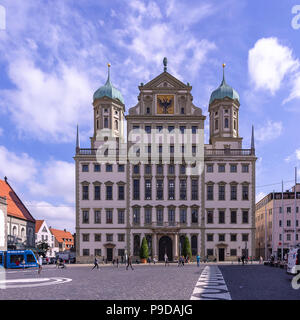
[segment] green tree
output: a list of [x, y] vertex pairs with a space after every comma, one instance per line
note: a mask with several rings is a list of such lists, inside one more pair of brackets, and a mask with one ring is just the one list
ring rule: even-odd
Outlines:
[[182, 253], [185, 258], [189, 257], [190, 259], [192, 256], [192, 254], [190, 242], [187, 236], [185, 236], [184, 242], [183, 244]]
[[149, 255], [149, 253], [147, 241], [145, 237], [144, 237], [142, 241], [140, 252], [140, 258], [143, 259], [148, 259]]
[[41, 241], [37, 244], [37, 250], [39, 255], [41, 255], [45, 257], [47, 253], [47, 252], [49, 249], [49, 244], [47, 242]]

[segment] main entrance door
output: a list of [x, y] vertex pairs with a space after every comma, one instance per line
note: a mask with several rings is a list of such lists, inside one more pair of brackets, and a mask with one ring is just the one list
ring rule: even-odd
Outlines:
[[112, 261], [113, 255], [113, 249], [111, 248], [107, 248], [107, 261]]
[[171, 238], [167, 236], [164, 236], [160, 238], [159, 243], [159, 259], [160, 261], [164, 261], [164, 257], [165, 253], [167, 254], [169, 262], [170, 261], [174, 260], [173, 259], [172, 242]]
[[219, 248], [219, 261], [224, 261], [225, 259], [225, 249], [223, 248]]

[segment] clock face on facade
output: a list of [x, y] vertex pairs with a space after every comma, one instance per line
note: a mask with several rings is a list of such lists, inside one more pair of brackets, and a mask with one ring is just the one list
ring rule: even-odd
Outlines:
[[174, 95], [157, 95], [157, 114], [174, 114]]

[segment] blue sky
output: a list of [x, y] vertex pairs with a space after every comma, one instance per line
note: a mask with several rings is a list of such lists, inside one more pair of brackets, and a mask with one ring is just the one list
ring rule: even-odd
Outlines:
[[[6, 11], [6, 30], [0, 30], [0, 178], [7, 176], [11, 184], [18, 192], [36, 219], [46, 219], [51, 227], [74, 229], [74, 156], [76, 127], [79, 122], [82, 147], [89, 147], [89, 137], [92, 133], [92, 94], [105, 82], [107, 75], [107, 62], [111, 63], [111, 79], [115, 86], [120, 89], [124, 97], [127, 110], [137, 103], [138, 85], [142, 82], [146, 83], [163, 71], [162, 59], [165, 55], [168, 59], [168, 71], [184, 82], [189, 82], [193, 87], [194, 104], [202, 109], [206, 116], [211, 92], [220, 85], [222, 74], [222, 62], [226, 63], [226, 81], [240, 94], [240, 136], [244, 137], [243, 148], [249, 148], [252, 123], [255, 128], [257, 163], [257, 199], [274, 189], [281, 191], [281, 180], [285, 180], [284, 189], [292, 187], [294, 176], [294, 167], [298, 166], [300, 175], [300, 141], [299, 137], [300, 109], [300, 29], [293, 29], [291, 22], [295, 15], [291, 10], [298, 2], [286, 0], [245, 1], [241, 0], [207, 1], [187, 1], [167, 0], [163, 1], [49, 0], [0, 0]], [[206, 121], [206, 142], [208, 142], [208, 121]]]

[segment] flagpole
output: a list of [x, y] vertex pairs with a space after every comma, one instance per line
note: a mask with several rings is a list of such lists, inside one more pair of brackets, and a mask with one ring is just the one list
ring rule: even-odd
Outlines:
[[282, 244], [281, 251], [281, 260], [283, 261], [284, 256], [283, 253], [284, 244], [283, 246], [284, 240], [284, 216], [283, 199], [283, 179], [282, 181], [282, 190], [281, 201], [281, 205], [282, 221], [282, 236], [281, 241], [282, 239], [281, 246]]

